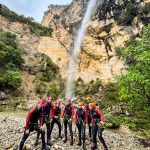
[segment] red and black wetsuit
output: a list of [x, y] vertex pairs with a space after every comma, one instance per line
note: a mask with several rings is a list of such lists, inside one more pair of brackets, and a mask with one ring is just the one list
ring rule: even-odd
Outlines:
[[35, 124], [36, 125], [38, 125], [38, 120], [40, 120], [40, 125], [41, 127], [43, 123], [42, 110], [41, 108], [39, 111], [39, 108], [38, 110], [36, 106], [32, 108], [29, 112], [26, 119], [26, 129], [27, 129], [31, 128], [29, 127]]
[[102, 133], [104, 129], [99, 126], [98, 123], [100, 123], [100, 121], [103, 121], [104, 123], [104, 118], [100, 110], [96, 108], [92, 108], [94, 109], [91, 109], [90, 114], [91, 114], [92, 122], [91, 120], [92, 128], [93, 140], [93, 144], [92, 149], [96, 149], [97, 147], [97, 134], [98, 132], [98, 136], [103, 145], [105, 149], [106, 150], [107, 150], [107, 147], [105, 142], [102, 136]]
[[91, 124], [90, 126], [91, 122], [91, 119], [92, 121], [90, 114], [90, 110], [88, 104], [85, 106], [85, 110], [87, 115], [88, 122], [89, 132], [89, 136], [91, 139]]
[[[40, 120], [40, 125], [41, 127], [43, 123], [42, 110], [43, 109], [38, 109], [36, 106], [32, 108], [29, 112], [26, 119], [26, 131], [28, 128], [29, 132], [29, 133], [35, 130], [41, 134], [42, 140], [42, 146], [44, 149], [46, 145], [45, 144], [45, 132], [42, 130], [40, 128], [38, 124], [38, 120]], [[20, 145], [19, 150], [22, 150], [25, 142], [27, 139], [29, 135], [30, 134], [26, 134], [26, 132], [24, 132], [24, 135], [21, 141]]]
[[[60, 121], [61, 111], [61, 107], [57, 106], [53, 108], [55, 109], [54, 110], [52, 115], [51, 115], [53, 120], [52, 120], [50, 134], [50, 138], [51, 136], [51, 135], [55, 122], [58, 126], [59, 130], [59, 134], [58, 138], [62, 138], [61, 135], [61, 125]], [[57, 116], [59, 118], [54, 118]]]
[[81, 138], [82, 136], [83, 144], [83, 149], [85, 149], [85, 137], [86, 139], [85, 134], [86, 125], [88, 122], [88, 120], [86, 112], [83, 108], [78, 108], [75, 115], [75, 123], [78, 129], [79, 133], [79, 141], [78, 145], [81, 145]]
[[43, 125], [45, 122], [47, 129], [47, 144], [50, 140], [50, 125], [51, 127], [50, 119], [52, 119], [53, 114], [54, 110], [54, 106], [50, 103], [46, 102], [48, 103], [45, 103], [42, 105], [43, 113], [42, 112], [43, 118]]
[[69, 129], [71, 137], [71, 145], [73, 145], [73, 136], [72, 125], [72, 121], [69, 120], [72, 119], [73, 119], [74, 113], [74, 106], [70, 104], [68, 105], [66, 105], [63, 112], [62, 116], [64, 117], [64, 132], [65, 138], [64, 142], [68, 141], [67, 140], [67, 124], [69, 127]]
[[[45, 123], [46, 124], [47, 132], [47, 143], [51, 142], [50, 141], [50, 126], [51, 124], [50, 123], [51, 115], [53, 115], [53, 110], [54, 108], [52, 104], [47, 102], [48, 103], [43, 103], [42, 107], [42, 111], [43, 125]], [[36, 145], [35, 143], [36, 146], [38, 143], [39, 138], [40, 134], [41, 133], [37, 133]]]

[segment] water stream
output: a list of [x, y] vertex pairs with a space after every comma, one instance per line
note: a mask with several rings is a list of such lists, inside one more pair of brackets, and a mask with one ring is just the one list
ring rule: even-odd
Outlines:
[[84, 38], [87, 30], [88, 24], [88, 23], [90, 20], [94, 10], [96, 9], [94, 9], [96, 6], [96, 1], [98, 0], [90, 0], [88, 4], [86, 12], [79, 28], [78, 33], [77, 31], [77, 36], [75, 38], [73, 50], [70, 57], [69, 62], [68, 70], [67, 83], [66, 94], [66, 98], [72, 98], [74, 95], [74, 76], [77, 72], [77, 70], [76, 66], [78, 61], [77, 60], [79, 55], [81, 51], [81, 48], [83, 41]]

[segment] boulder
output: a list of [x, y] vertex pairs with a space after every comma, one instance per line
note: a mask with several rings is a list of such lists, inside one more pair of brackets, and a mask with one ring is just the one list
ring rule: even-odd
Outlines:
[[5, 92], [0, 92], [0, 100], [4, 100], [8, 97], [7, 96]]
[[25, 144], [24, 150], [31, 150], [32, 148], [33, 147], [29, 144]]
[[12, 149], [14, 145], [14, 143], [8, 143], [10, 144], [6, 145], [5, 149], [8, 150]]

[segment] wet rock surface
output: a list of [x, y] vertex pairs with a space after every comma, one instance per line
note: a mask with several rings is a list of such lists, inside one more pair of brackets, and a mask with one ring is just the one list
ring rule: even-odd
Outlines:
[[[18, 117], [14, 115], [8, 115], [0, 113], [0, 150], [6, 150], [4, 149], [11, 150], [17, 150], [18, 148], [19, 143], [23, 135], [25, 123], [25, 118]], [[148, 140], [140, 138], [122, 134], [117, 133], [110, 131], [105, 130], [103, 134], [103, 136], [105, 139], [109, 150], [150, 150], [150, 140]], [[55, 138], [57, 135], [57, 125], [53, 131], [52, 140], [53, 145], [50, 150], [72, 150], [77, 149], [75, 150], [80, 150], [83, 148], [78, 146], [77, 147], [78, 138], [77, 134], [77, 130], [73, 126], [74, 134], [74, 145], [70, 147], [70, 140], [69, 138], [66, 144], [63, 143], [63, 139], [60, 139], [56, 140]], [[34, 144], [36, 137], [36, 132], [32, 132], [27, 140], [25, 144], [25, 150], [41, 150], [41, 140], [39, 141], [39, 145], [35, 147]], [[91, 146], [91, 143], [89, 139], [87, 134], [86, 146], [87, 150], [89, 150]], [[98, 148], [99, 150], [103, 150], [102, 144], [98, 141]], [[147, 142], [146, 143], [146, 144], [143, 143]]]

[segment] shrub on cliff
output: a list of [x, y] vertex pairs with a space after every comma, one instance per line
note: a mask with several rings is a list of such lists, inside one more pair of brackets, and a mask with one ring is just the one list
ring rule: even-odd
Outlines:
[[18, 21], [22, 23], [26, 23], [25, 24], [29, 25], [29, 28], [32, 33], [42, 36], [51, 36], [53, 31], [53, 30], [50, 26], [49, 28], [45, 27], [40, 24], [36, 22], [34, 22], [33, 18], [29, 17], [25, 17], [24, 15], [19, 15], [16, 13], [12, 11], [7, 7], [1, 4], [0, 5], [0, 15], [2, 15], [9, 19], [10, 21], [15, 22], [13, 21]]
[[10, 70], [2, 72], [0, 74], [0, 89], [12, 89], [13, 90], [18, 88], [19, 87], [20, 87], [22, 81], [21, 78], [21, 73], [17, 71], [13, 71]]
[[51, 59], [51, 58], [46, 55], [43, 54], [43, 59], [39, 62], [41, 65], [42, 66], [40, 70], [36, 75], [36, 77], [34, 83], [34, 90], [37, 94], [42, 95], [50, 95], [54, 97], [54, 98], [58, 98], [59, 94], [62, 98], [65, 89], [64, 86], [64, 81], [62, 81], [61, 76], [59, 74], [59, 68]]
[[123, 9], [117, 20], [117, 23], [120, 25], [130, 25], [133, 19], [137, 14], [138, 13], [136, 5], [134, 5], [134, 4], [130, 2], [126, 4], [128, 5], [125, 6], [125, 9]]
[[17, 43], [16, 36], [10, 33], [6, 32], [0, 31], [0, 67], [0, 90], [11, 89], [17, 89], [21, 84], [21, 74], [19, 70], [20, 67], [23, 62], [22, 53], [20, 49], [18, 48]]

